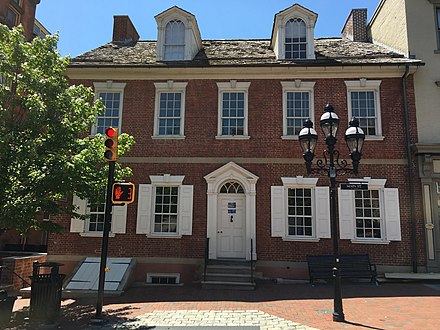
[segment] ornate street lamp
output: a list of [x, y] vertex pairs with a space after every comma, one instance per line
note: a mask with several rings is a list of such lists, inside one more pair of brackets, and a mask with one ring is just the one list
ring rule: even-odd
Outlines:
[[334, 305], [333, 320], [339, 322], [345, 321], [342, 304], [341, 285], [341, 279], [339, 269], [339, 247], [338, 224], [336, 212], [336, 178], [338, 174], [353, 173], [357, 176], [359, 162], [361, 158], [361, 151], [365, 137], [363, 130], [359, 126], [359, 122], [355, 117], [350, 121], [349, 126], [345, 133], [345, 140], [347, 144], [352, 161], [352, 168], [348, 165], [347, 161], [343, 159], [339, 159], [339, 152], [334, 149], [337, 140], [336, 135], [340, 120], [330, 104], [325, 105], [325, 111], [320, 120], [321, 129], [325, 137], [327, 148], [323, 153], [323, 159], [316, 160], [316, 167], [311, 166], [314, 156], [314, 151], [317, 141], [317, 133], [313, 128], [313, 124], [309, 119], [305, 121], [304, 127], [299, 134], [299, 139], [308, 174], [327, 172], [329, 178], [330, 196], [330, 211], [333, 246], [334, 265], [333, 269], [334, 285]]

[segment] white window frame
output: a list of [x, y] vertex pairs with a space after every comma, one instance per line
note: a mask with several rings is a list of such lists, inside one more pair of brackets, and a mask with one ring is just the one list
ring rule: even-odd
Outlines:
[[[174, 176], [167, 174], [157, 176], [150, 176], [151, 184], [139, 184], [138, 208], [136, 234], [144, 234], [148, 237], [169, 238], [180, 238], [184, 235], [192, 235], [192, 223], [193, 201], [193, 185], [183, 185], [184, 176]], [[155, 197], [156, 187], [178, 187], [178, 204], [177, 227], [176, 233], [155, 233], [154, 230], [155, 204]]]
[[[170, 80], [165, 83], [154, 83], [156, 91], [155, 94], [155, 103], [154, 122], [153, 139], [184, 139], [185, 137], [184, 133], [185, 113], [185, 108], [186, 90], [187, 82], [175, 82]], [[160, 93], [181, 93], [181, 110], [180, 135], [159, 135], [159, 126], [160, 104]]]
[[355, 190], [343, 190], [338, 187], [339, 221], [340, 239], [350, 239], [352, 243], [369, 244], [388, 244], [392, 241], [401, 241], [401, 235], [400, 218], [399, 195], [397, 188], [385, 188], [386, 179], [373, 179], [369, 177], [365, 177], [362, 179], [348, 179], [349, 182], [361, 182], [367, 184], [369, 190], [379, 190], [379, 197], [381, 220], [381, 238], [360, 238], [356, 237], [356, 231], [355, 196]]
[[294, 81], [281, 81], [282, 88], [283, 100], [283, 132], [282, 139], [289, 139], [298, 140], [298, 135], [288, 135], [287, 130], [288, 130], [287, 119], [287, 96], [289, 92], [309, 92], [309, 117], [313, 122], [314, 114], [314, 88], [315, 82], [304, 82], [300, 80], [296, 80]]
[[[295, 177], [282, 177], [283, 186], [271, 186], [271, 237], [280, 237], [285, 241], [317, 242], [322, 238], [331, 238], [330, 216], [329, 188], [324, 186], [317, 186], [318, 178], [305, 178], [301, 176]], [[288, 235], [288, 189], [294, 189], [296, 188], [304, 188], [312, 190], [312, 236], [292, 236]]]
[[[308, 45], [307, 41], [307, 25], [304, 20], [298, 17], [296, 17], [288, 20], [284, 26], [285, 30], [284, 49], [285, 47], [285, 59], [288, 60], [296, 60], [307, 59], [307, 49]], [[306, 40], [303, 42], [291, 42], [287, 43], [286, 39], [287, 35], [287, 24], [290, 24], [288, 23], [295, 25], [296, 23], [303, 24], [304, 24], [305, 34], [305, 38]], [[302, 50], [298, 51], [300, 54], [304, 52], [304, 57], [291, 57], [287, 58], [286, 54], [287, 52], [286, 51], [287, 45], [295, 46], [295, 45], [299, 46], [305, 44], [305, 49], [303, 52]]]
[[[113, 237], [117, 234], [125, 234], [126, 230], [127, 212], [127, 204], [121, 206], [112, 206], [112, 212], [111, 227], [109, 237]], [[70, 232], [74, 232], [78, 233], [83, 237], [103, 237], [103, 231], [89, 231], [89, 219], [84, 220], [75, 218], [72, 218], [70, 225]], [[73, 196], [72, 204], [78, 206], [77, 213], [81, 215], [85, 215], [89, 214], [90, 210], [88, 206], [88, 201], [84, 199], [81, 199], [77, 196]]]
[[[119, 123], [117, 128], [119, 129], [119, 134], [121, 134], [122, 118], [123, 107], [124, 91], [126, 83], [116, 83], [112, 81], [108, 81], [104, 82], [94, 82], [93, 84], [94, 86], [95, 100], [99, 98], [99, 93], [120, 93], [119, 116]], [[98, 115], [95, 123], [91, 129], [91, 134], [92, 136], [97, 134], [97, 127]]]
[[[216, 139], [228, 139], [243, 140], [250, 139], [248, 132], [248, 92], [251, 82], [238, 82], [234, 80], [229, 81], [231, 82], [217, 82], [218, 90], [218, 129]], [[243, 135], [222, 135], [222, 123], [223, 97], [223, 93], [240, 93], [240, 92], [244, 93], [244, 122]]]
[[[9, 6], [7, 9], [5, 20], [5, 22], [11, 29], [13, 26], [17, 26], [19, 24], [20, 20], [21, 17], [19, 12], [14, 8], [12, 7], [14, 6]], [[9, 21], [8, 16], [8, 12], [11, 11], [15, 16], [15, 21], [13, 22]], [[10, 24], [12, 25], [9, 25]]]
[[347, 99], [348, 119], [349, 121], [353, 117], [352, 104], [352, 92], [368, 92], [372, 91], [375, 96], [376, 128], [376, 135], [370, 135], [366, 134], [365, 140], [383, 140], [384, 138], [382, 132], [381, 117], [380, 94], [380, 90], [381, 80], [369, 80], [362, 78], [361, 79], [352, 81], [345, 81], [347, 92]]

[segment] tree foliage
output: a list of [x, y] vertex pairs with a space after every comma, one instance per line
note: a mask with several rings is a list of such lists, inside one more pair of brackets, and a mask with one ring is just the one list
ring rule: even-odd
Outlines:
[[[41, 223], [35, 220], [36, 214], [44, 212], [54, 215], [65, 213], [75, 214], [75, 208], [58, 201], [63, 198], [69, 198], [74, 194], [93, 201], [104, 194], [107, 177], [107, 166], [103, 158], [104, 146], [104, 137], [99, 135], [92, 137], [88, 135], [97, 115], [105, 109], [100, 99], [95, 101], [92, 89], [81, 85], [71, 86], [64, 75], [70, 60], [68, 57], [61, 57], [57, 49], [57, 35], [47, 37], [43, 39], [36, 38], [31, 42], [25, 42], [21, 28], [9, 29], [0, 23], [0, 230], [14, 229], [23, 234], [31, 228], [41, 228]], [[126, 134], [119, 136], [119, 154], [127, 152], [135, 140]], [[116, 174], [119, 179], [131, 174], [131, 170], [117, 164]]]

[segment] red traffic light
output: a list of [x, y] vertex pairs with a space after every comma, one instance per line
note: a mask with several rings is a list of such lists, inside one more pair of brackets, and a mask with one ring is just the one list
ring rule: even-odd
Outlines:
[[113, 136], [117, 131], [117, 129], [110, 127], [105, 130], [105, 134], [109, 137], [113, 137]]
[[118, 152], [118, 128], [114, 128], [110, 127], [105, 130], [106, 138], [104, 143], [105, 147], [104, 157], [106, 161], [115, 161], [117, 160]]

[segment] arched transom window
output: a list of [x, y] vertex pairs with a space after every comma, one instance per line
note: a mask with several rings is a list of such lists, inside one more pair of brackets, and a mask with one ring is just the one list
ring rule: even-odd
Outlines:
[[295, 19], [291, 19], [286, 23], [285, 30], [285, 59], [303, 59], [307, 58], [307, 47], [306, 24], [302, 19], [296, 18]]
[[182, 21], [176, 20], [172, 20], [165, 26], [165, 33], [164, 56], [164, 60], [184, 60], [185, 42], [185, 26]]
[[233, 194], [244, 194], [244, 190], [242, 186], [239, 183], [235, 182], [227, 182], [221, 187], [220, 192], [220, 193]]

